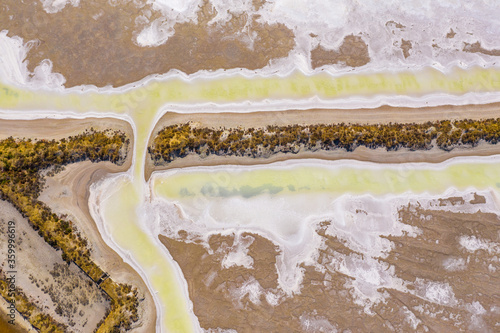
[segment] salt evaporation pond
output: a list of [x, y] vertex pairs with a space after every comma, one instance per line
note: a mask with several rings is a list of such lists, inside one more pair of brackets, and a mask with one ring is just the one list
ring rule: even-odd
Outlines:
[[[185, 283], [164, 247], [159, 243], [153, 227], [144, 215], [150, 195], [143, 180], [143, 164], [148, 136], [154, 125], [166, 108], [188, 112], [183, 104], [198, 105], [191, 110], [201, 111], [211, 108], [234, 106], [234, 110], [242, 112], [285, 108], [289, 105], [298, 105], [302, 108], [347, 106], [351, 108], [389, 103], [393, 105], [460, 104], [497, 101], [500, 88], [500, 70], [474, 67], [468, 69], [454, 68], [444, 72], [431, 68], [417, 71], [378, 73], [368, 71], [359, 74], [336, 76], [325, 73], [310, 75], [296, 72], [284, 77], [278, 76], [240, 75], [234, 72], [190, 79], [176, 75], [159, 81], [148, 79], [121, 89], [74, 88], [63, 91], [45, 90], [25, 90], [0, 83], [0, 107], [10, 111], [1, 111], [6, 116], [25, 118], [50, 117], [113, 116], [127, 119], [133, 122], [135, 134], [135, 168], [126, 176], [113, 176], [93, 188], [89, 204], [104, 240], [141, 274], [151, 290], [157, 306], [159, 319], [157, 331], [193, 331], [198, 324], [192, 313]], [[464, 171], [458, 166], [456, 171], [448, 170], [395, 171], [389, 167], [360, 169], [350, 164], [336, 164], [334, 169], [316, 166], [281, 171], [272, 167], [268, 169], [253, 167], [245, 171], [216, 168], [199, 172], [193, 169], [174, 174], [168, 172], [169, 178], [156, 177], [154, 191], [166, 200], [180, 202], [183, 208], [195, 207], [191, 193], [197, 198], [209, 198], [205, 207], [212, 207], [213, 218], [233, 223], [232, 214], [248, 217], [242, 225], [251, 226], [256, 219], [255, 208], [267, 204], [268, 210], [262, 210], [264, 216], [277, 227], [272, 232], [292, 235], [297, 234], [301, 218], [328, 209], [329, 202], [343, 193], [391, 193], [442, 191], [451, 186], [464, 187], [471, 186], [488, 187], [499, 173], [486, 163], [483, 171], [478, 171], [481, 166], [471, 163], [469, 169], [470, 177], [460, 178]], [[216, 183], [212, 193], [206, 186], [214, 177], [229, 175], [229, 183]], [[293, 218], [298, 222], [286, 228], [278, 222], [285, 217]], [[474, 170], [483, 174], [472, 177]]]
[[[266, 166], [242, 166], [200, 167], [168, 171], [155, 174], [152, 181], [152, 191], [156, 197], [167, 203], [177, 205], [186, 218], [206, 229], [250, 228], [254, 231], [262, 231], [275, 237], [285, 243], [295, 244], [301, 241], [304, 224], [313, 219], [331, 218], [333, 214], [340, 214], [349, 202], [359, 201], [361, 206], [370, 204], [387, 196], [396, 196], [402, 199], [417, 195], [440, 195], [454, 189], [458, 191], [500, 189], [500, 156], [483, 158], [457, 158], [441, 164], [411, 163], [395, 165], [382, 165], [365, 162], [349, 161], [312, 161], [305, 160], [282, 162]], [[372, 199], [366, 200], [368, 194]]]
[[437, 164], [423, 163], [381, 164], [353, 161], [312, 161], [308, 160], [281, 162], [268, 166], [232, 166], [187, 168], [182, 170], [174, 170], [156, 174], [153, 181], [155, 194], [170, 199], [182, 201], [186, 199], [198, 196], [209, 198], [238, 196], [248, 198], [261, 194], [284, 195], [294, 193], [334, 193], [338, 195], [347, 193], [356, 194], [369, 193], [379, 195], [390, 193], [398, 194], [410, 191], [414, 193], [440, 193], [451, 187], [462, 189], [473, 187], [483, 189], [491, 186], [500, 187], [500, 157], [459, 157], [446, 162]]

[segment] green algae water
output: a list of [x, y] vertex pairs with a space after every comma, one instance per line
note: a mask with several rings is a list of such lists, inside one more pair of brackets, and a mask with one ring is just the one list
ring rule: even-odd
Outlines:
[[476, 163], [470, 163], [470, 158], [448, 165], [432, 166], [428, 164], [404, 164], [384, 167], [362, 162], [326, 165], [318, 166], [290, 163], [286, 166], [272, 166], [257, 169], [228, 167], [223, 169], [201, 170], [194, 168], [190, 171], [170, 172], [155, 177], [153, 186], [155, 194], [170, 199], [179, 199], [198, 196], [211, 197], [225, 197], [238, 196], [246, 198], [262, 194], [327, 193], [339, 195], [346, 194], [371, 194], [375, 195], [394, 194], [401, 194], [405, 192], [439, 194], [451, 187], [462, 190], [472, 187], [477, 189], [500, 188], [500, 159], [495, 162], [480, 160]]

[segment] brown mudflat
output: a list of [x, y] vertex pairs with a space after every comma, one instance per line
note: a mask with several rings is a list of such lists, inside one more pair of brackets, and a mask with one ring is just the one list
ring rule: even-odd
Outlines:
[[410, 50], [412, 49], [412, 45], [411, 41], [402, 39], [400, 48], [402, 49], [404, 57], [407, 58], [410, 56]]
[[344, 37], [343, 41], [338, 50], [329, 50], [320, 45], [311, 51], [311, 64], [313, 69], [327, 65], [336, 64], [340, 64], [352, 67], [359, 67], [367, 64], [370, 60], [368, 49], [367, 45], [361, 37], [352, 35]]
[[[353, 250], [344, 242], [326, 231], [332, 222], [326, 221], [316, 225], [316, 234], [323, 239], [315, 265], [301, 264], [304, 274], [299, 294], [285, 296], [277, 284], [277, 257], [280, 253], [279, 248], [266, 237], [250, 233], [223, 235], [214, 233], [207, 242], [183, 231], [176, 237], [158, 236], [180, 267], [186, 279], [195, 314], [204, 329], [234, 329], [239, 332], [324, 332], [328, 331], [375, 332], [395, 331], [402, 332], [450, 332], [454, 331], [493, 332], [497, 324], [500, 287], [499, 265], [494, 253], [486, 250], [469, 251], [460, 245], [460, 237], [472, 235], [481, 239], [499, 243], [500, 218], [494, 214], [479, 213], [473, 214], [455, 213], [444, 210], [425, 210], [417, 203], [413, 202], [399, 209], [401, 221], [423, 231], [417, 236], [388, 237], [395, 246], [386, 258], [375, 258], [394, 272], [394, 276], [408, 283], [408, 291], [404, 292], [397, 288], [381, 287], [376, 291], [384, 294], [385, 301], [371, 305], [370, 314], [356, 301], [352, 287], [353, 277], [343, 274], [332, 264], [342, 258], [361, 262], [367, 258]], [[253, 262], [251, 267], [224, 265], [225, 258], [243, 242]], [[465, 204], [484, 204], [484, 197], [476, 195], [468, 203], [461, 198], [446, 198], [436, 201], [440, 207], [459, 207]], [[257, 299], [250, 289], [259, 290]], [[274, 295], [279, 301], [275, 302], [268, 295]], [[452, 295], [441, 294], [452, 289]]]
[[491, 56], [500, 56], [500, 50], [498, 49], [489, 49], [483, 48], [480, 42], [478, 41], [479, 42], [471, 43], [464, 43], [463, 51], [471, 53], [480, 53]]
[[[62, 74], [66, 79], [65, 87], [71, 87], [86, 84], [95, 85], [99, 87], [110, 85], [117, 87], [140, 80], [151, 74], [164, 74], [174, 69], [190, 74], [203, 70], [242, 68], [253, 70], [263, 68], [273, 59], [286, 57], [295, 44], [293, 32], [282, 24], [267, 24], [257, 22], [257, 16], [251, 14], [233, 15], [229, 21], [218, 23], [209, 22], [218, 14], [206, 0], [197, 13], [197, 22], [190, 21], [174, 24], [175, 33], [163, 45], [152, 47], [141, 47], [135, 43], [135, 37], [142, 29], [155, 20], [165, 20], [160, 12], [156, 11], [144, 1], [81, 1], [78, 7], [68, 5], [59, 12], [50, 14], [45, 12], [40, 1], [5, 0], [0, 7], [0, 30], [8, 29], [8, 36], [21, 36], [26, 41], [35, 41], [27, 56], [29, 70], [32, 71], [43, 59], [50, 59], [53, 63], [53, 71]], [[259, 7], [262, 3], [256, 2], [254, 6]], [[140, 17], [147, 18], [135, 21]]]

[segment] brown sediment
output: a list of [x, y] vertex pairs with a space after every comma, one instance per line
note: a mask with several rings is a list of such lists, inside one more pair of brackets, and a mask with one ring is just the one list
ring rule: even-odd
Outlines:
[[[449, 105], [445, 106], [419, 108], [417, 113], [415, 108], [382, 106], [374, 109], [339, 110], [331, 109], [318, 109], [256, 112], [246, 113], [194, 113], [186, 114], [167, 112], [156, 124], [149, 139], [148, 148], [152, 145], [153, 140], [161, 129], [171, 125], [191, 122], [202, 127], [215, 128], [224, 127], [261, 128], [270, 125], [280, 126], [325, 124], [332, 123], [358, 123], [361, 118], [364, 124], [413, 123], [424, 123], [429, 121], [470, 119], [477, 120], [500, 117], [500, 102], [491, 104], [456, 106]], [[296, 154], [288, 154], [280, 153], [267, 158], [259, 158], [228, 156], [210, 156], [203, 158], [197, 155], [176, 159], [169, 163], [161, 166], [154, 166], [150, 157], [146, 155], [145, 168], [145, 179], [149, 179], [150, 175], [154, 171], [193, 166], [205, 166], [230, 164], [245, 165], [266, 164], [284, 160], [313, 158], [330, 160], [349, 159], [382, 163], [429, 162], [438, 163], [457, 156], [486, 156], [500, 153], [500, 145], [481, 144], [473, 148], [456, 148], [448, 152], [437, 149], [433, 149], [425, 151], [411, 151], [407, 150], [389, 151], [382, 149], [371, 149], [360, 147], [351, 152], [340, 150], [310, 152], [302, 151]]]
[[[494, 253], [490, 254], [486, 251], [466, 252], [459, 244], [458, 238], [463, 235], [472, 235], [495, 242], [500, 240], [497, 231], [500, 224], [498, 215], [481, 213], [469, 214], [422, 210], [418, 204], [411, 204], [400, 208], [401, 221], [424, 231], [415, 238], [407, 235], [386, 237], [394, 243], [393, 249], [386, 258], [377, 258], [396, 271], [394, 276], [409, 283], [408, 292], [381, 286], [378, 291], [385, 294], [385, 301], [371, 305], [372, 314], [368, 314], [362, 305], [356, 303], [351, 283], [355, 279], [339, 272], [333, 263], [343, 257], [363, 260], [363, 255], [355, 252], [343, 241], [325, 232], [331, 222], [321, 222], [316, 228], [316, 234], [324, 240], [318, 251], [317, 267], [304, 264], [299, 265], [304, 274], [299, 293], [286, 296], [278, 285], [269, 281], [277, 277], [276, 255], [280, 254], [273, 242], [262, 236], [246, 232], [244, 236], [253, 238], [248, 255], [254, 260], [251, 268], [239, 266], [224, 267], [223, 259], [232, 251], [237, 235], [212, 235], [207, 244], [193, 235], [172, 238], [160, 235], [159, 238], [179, 265], [186, 279], [195, 314], [203, 329], [234, 329], [240, 332], [268, 331], [277, 332], [317, 332], [349, 329], [356, 332], [377, 331], [449, 331], [462, 330], [482, 332], [494, 329], [496, 321], [495, 305], [499, 303], [500, 287], [500, 278], [494, 269], [500, 269]], [[425, 290], [420, 290], [419, 281], [450, 284], [456, 303], [442, 304], [424, 296]], [[461, 259], [465, 264], [457, 269], [446, 269], [446, 259]], [[472, 304], [480, 304], [486, 311], [479, 315], [468, 308]], [[257, 299], [244, 291], [250, 284], [259, 291]], [[270, 301], [269, 295], [275, 295], [277, 303]], [[410, 319], [409, 314], [414, 315], [414, 322]]]
[[446, 38], [450, 39], [454, 38], [454, 37], [456, 34], [456, 32], [451, 28], [449, 32], [446, 34]]
[[483, 196], [479, 195], [476, 193], [474, 193], [474, 199], [469, 202], [472, 204], [482, 204], [486, 203], [486, 198]]
[[410, 56], [410, 50], [412, 49], [412, 45], [411, 41], [402, 39], [400, 48], [402, 49], [404, 57], [407, 58]]
[[175, 23], [174, 27], [175, 33], [162, 45], [151, 47], [140, 47], [135, 42], [135, 37], [142, 29], [155, 20], [166, 21], [164, 17], [144, 1], [134, 1], [106, 2], [94, 0], [88, 1], [81, 1], [79, 7], [67, 6], [58, 13], [48, 14], [43, 10], [41, 2], [20, 2], [16, 0], [5, 0], [0, 8], [0, 30], [7, 29], [9, 36], [20, 36], [26, 41], [35, 41], [27, 56], [28, 68], [31, 72], [43, 59], [50, 59], [53, 64], [53, 72], [61, 73], [66, 79], [65, 87], [89, 84], [100, 87], [108, 85], [119, 86], [140, 80], [149, 75], [166, 73], [174, 69], [190, 74], [203, 70], [242, 68], [253, 70], [265, 67], [273, 59], [286, 57], [295, 44], [293, 32], [282, 24], [259, 23], [252, 14], [233, 15], [228, 22], [216, 23], [210, 22], [217, 14], [208, 0], [203, 2], [197, 14], [197, 23], [192, 21]]
[[[93, 219], [90, 214], [88, 202], [90, 185], [98, 181], [109, 174], [126, 171], [132, 166], [132, 151], [128, 151], [128, 157], [121, 166], [108, 162], [93, 163], [89, 161], [76, 163], [65, 166], [63, 171], [51, 176], [45, 176], [46, 186], [40, 195], [39, 200], [46, 203], [54, 213], [69, 216], [77, 228], [85, 237], [91, 250], [91, 259], [101, 268], [110, 275], [111, 279], [119, 283], [131, 284], [138, 289], [139, 305], [139, 322], [134, 327], [133, 332], [153, 332], [155, 328], [156, 316], [156, 309], [153, 300], [145, 283], [136, 271], [123, 261], [121, 257], [105, 243]], [[131, 140], [129, 150], [133, 145], [134, 136], [131, 125], [127, 122], [113, 118], [87, 118], [83, 119], [72, 119], [0, 120], [0, 139], [10, 136], [22, 138], [43, 139], [58, 139], [82, 133], [85, 129], [103, 130], [107, 129], [120, 130]]]
[[313, 69], [326, 65], [337, 64], [341, 64], [352, 67], [359, 67], [367, 64], [370, 60], [367, 44], [364, 41], [360, 36], [349, 35], [344, 37], [343, 41], [338, 50], [329, 50], [320, 45], [311, 51], [311, 65]]
[[[408, 281], [414, 281], [418, 278], [449, 284], [458, 300], [470, 304], [477, 301], [486, 311], [482, 315], [479, 327], [472, 328], [462, 325], [463, 329], [467, 330], [484, 332], [492, 330], [498, 318], [494, 308], [500, 301], [500, 276], [497, 272], [500, 268], [498, 261], [493, 253], [483, 250], [470, 252], [459, 245], [459, 238], [463, 236], [472, 236], [498, 243], [500, 239], [498, 231], [500, 224], [499, 216], [495, 214], [478, 212], [473, 214], [467, 213], [455, 213], [443, 210], [426, 210], [416, 205], [410, 205], [401, 209], [400, 214], [401, 220], [422, 230], [421, 234], [414, 238], [408, 237], [388, 237], [395, 245], [389, 255], [384, 261], [395, 267], [397, 275]], [[433, 319], [434, 331], [457, 330], [456, 326], [452, 326], [453, 322], [447, 322], [440, 320], [443, 315], [448, 316], [452, 314], [466, 318], [472, 315], [464, 309], [460, 310], [451, 306], [440, 307], [444, 312]], [[459, 263], [456, 267], [446, 268], [446, 260], [453, 260]], [[429, 307], [430, 314], [438, 312], [438, 306]]]
[[390, 26], [394, 25], [397, 29], [401, 29], [401, 30], [407, 27], [402, 24], [393, 20], [391, 20], [386, 22], [386, 26]]
[[462, 205], [465, 203], [464, 198], [460, 197], [448, 197], [450, 198], [440, 199], [438, 201], [440, 206], [447, 206], [451, 205], [454, 206], [458, 205]]
[[252, 0], [252, 4], [255, 10], [257, 11], [259, 10], [266, 4], [267, 0]]
[[[279, 305], [272, 306], [262, 294], [257, 302], [252, 301], [249, 295], [238, 296], [238, 289], [246, 284], [257, 283], [263, 291], [280, 295], [277, 285], [276, 255], [278, 254], [270, 240], [256, 234], [246, 233], [246, 236], [254, 238], [249, 254], [254, 261], [252, 269], [236, 266], [224, 269], [220, 263], [229, 250], [226, 246], [205, 248], [203, 244], [189, 243], [159, 235], [160, 239], [180, 266], [188, 283], [188, 288], [195, 312], [203, 329], [234, 329], [239, 332], [271, 331], [276, 332], [293, 332], [306, 331], [300, 321], [301, 316], [325, 317], [338, 326], [353, 328], [353, 324], [362, 325], [363, 318], [347, 318], [344, 313], [352, 311], [358, 315], [360, 307], [350, 303], [349, 293], [342, 287], [349, 278], [337, 273], [332, 273], [327, 279], [324, 273], [317, 272], [313, 267], [304, 266], [305, 274], [301, 294], [281, 301]], [[218, 238], [225, 238], [232, 242], [233, 236], [212, 236]], [[264, 278], [258, 275], [258, 271], [267, 273]], [[327, 280], [329, 288], [323, 288], [323, 282]]]
[[463, 51], [471, 53], [479, 53], [491, 56], [500, 56], [500, 51], [499, 49], [495, 49], [489, 50], [482, 47], [480, 42], [478, 40], [477, 42], [470, 44], [472, 43], [464, 43]]

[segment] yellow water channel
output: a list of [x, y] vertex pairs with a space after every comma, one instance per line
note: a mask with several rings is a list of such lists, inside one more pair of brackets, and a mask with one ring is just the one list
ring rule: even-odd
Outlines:
[[492, 188], [500, 190], [500, 158], [478, 158], [477, 162], [471, 164], [472, 157], [457, 159], [437, 166], [425, 163], [415, 164], [387, 165], [383, 166], [365, 162], [338, 163], [334, 162], [325, 163], [297, 162], [272, 165], [265, 168], [235, 167], [209, 168], [205, 170], [198, 168], [176, 172], [166, 172], [155, 177], [153, 185], [155, 194], [164, 198], [182, 202], [183, 198], [192, 198], [197, 196], [209, 198], [220, 198], [238, 196], [247, 198], [263, 194], [280, 195], [289, 195], [307, 193], [327, 193], [336, 195], [369, 193], [374, 195], [399, 194], [407, 192], [437, 194], [445, 192], [450, 186], [460, 191], [472, 187], [480, 190]]
[[[404, 95], [417, 97], [438, 93], [460, 95], [470, 92], [500, 92], [500, 69], [490, 69], [476, 68], [467, 70], [457, 69], [445, 74], [432, 68], [416, 72], [365, 74], [352, 74], [335, 77], [325, 73], [308, 76], [298, 72], [285, 77], [276, 76], [247, 78], [241, 75], [220, 76], [209, 79], [199, 78], [191, 80], [176, 78], [148, 82], [135, 88], [120, 92], [104, 92], [95, 90], [62, 92], [52, 92], [41, 90], [25, 90], [0, 83], [0, 109], [34, 113], [34, 109], [49, 112], [104, 113], [110, 115], [127, 115], [133, 120], [136, 132], [135, 163], [129, 177], [123, 177], [108, 187], [108, 197], [102, 204], [101, 210], [109, 235], [119, 247], [122, 253], [129, 253], [154, 290], [153, 295], [162, 306], [160, 311], [162, 331], [175, 332], [191, 332], [194, 327], [189, 314], [188, 304], [170, 261], [166, 259], [164, 251], [147, 231], [137, 212], [144, 201], [147, 185], [143, 178], [144, 159], [148, 137], [163, 106], [168, 104], [241, 102], [246, 101], [258, 102], [268, 99], [279, 100], [283, 99], [304, 100], [317, 96], [325, 100], [354, 96], [372, 97], [379, 95]], [[230, 182], [226, 185], [241, 190], [256, 191], [245, 186], [255, 187], [261, 184], [275, 184], [288, 192], [293, 188], [311, 191], [366, 192], [380, 193], [409, 191], [440, 191], [452, 185], [460, 187], [467, 186], [486, 187], [498, 178], [499, 171], [487, 164], [461, 164], [441, 170], [409, 170], [403, 175], [401, 171], [341, 168], [337, 170], [307, 167], [281, 171], [273, 169], [229, 173]], [[199, 193], [210, 175], [195, 172], [176, 175], [163, 180], [162, 184], [155, 186], [158, 192], [169, 197], [175, 197], [183, 187], [194, 193]]]

